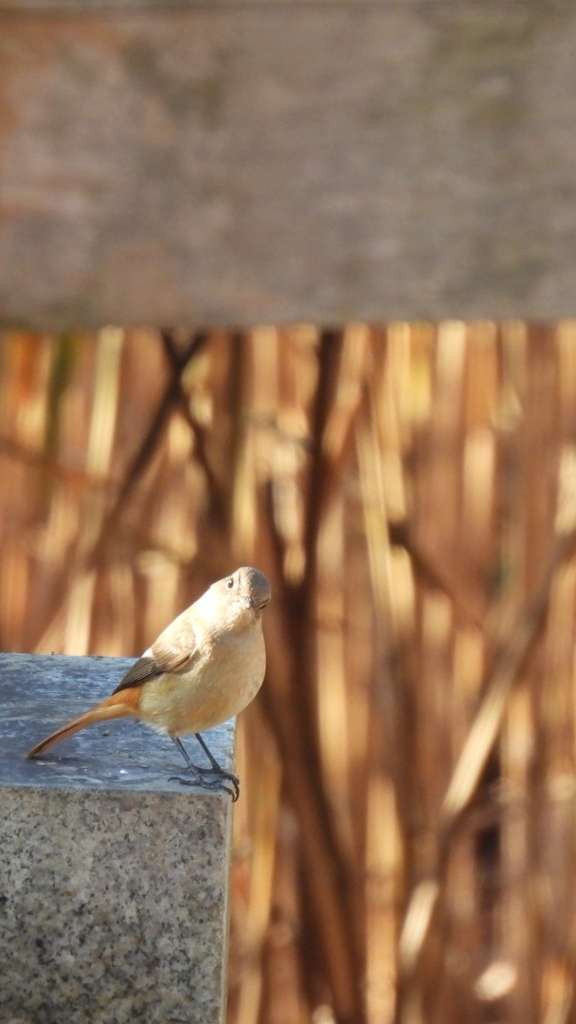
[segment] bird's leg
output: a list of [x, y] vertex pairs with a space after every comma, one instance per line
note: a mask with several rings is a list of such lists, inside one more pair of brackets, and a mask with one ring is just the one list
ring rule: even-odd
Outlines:
[[222, 768], [213, 755], [208, 747], [200, 732], [194, 734], [209, 760], [211, 768], [196, 768], [201, 774], [206, 775], [211, 773], [221, 782], [230, 782], [234, 790], [233, 797], [233, 803], [237, 800], [239, 796], [240, 785], [238, 777], [233, 773], [229, 772]]
[[[196, 737], [210, 761], [210, 767], [200, 767], [193, 763], [179, 737], [171, 735], [173, 741], [182, 755], [186, 763], [186, 770], [195, 775], [194, 779], [184, 779], [174, 775], [171, 780], [178, 781], [183, 785], [194, 785], [213, 790], [222, 789], [230, 794], [234, 803], [239, 797], [239, 780], [234, 774], [223, 769], [218, 763], [207, 746], [200, 733], [195, 733]], [[225, 783], [230, 783], [231, 788]], [[211, 781], [208, 776], [212, 776]]]

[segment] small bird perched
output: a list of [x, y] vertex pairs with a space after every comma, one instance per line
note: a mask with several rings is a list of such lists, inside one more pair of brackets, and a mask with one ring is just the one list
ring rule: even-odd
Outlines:
[[[222, 768], [210, 752], [199, 732], [222, 723], [243, 710], [254, 698], [263, 681], [265, 669], [265, 649], [262, 628], [262, 611], [271, 599], [270, 583], [266, 576], [255, 568], [241, 567], [231, 575], [212, 584], [202, 596], [171, 623], [126, 673], [110, 697], [59, 729], [39, 743], [27, 754], [27, 758], [38, 757], [53, 746], [92, 723], [128, 716], [133, 716], [169, 735], [184, 757], [190, 777], [178, 781], [211, 789], [225, 789], [236, 800], [239, 794], [239, 782], [236, 776]], [[210, 760], [210, 769], [193, 765], [179, 737], [193, 732]]]

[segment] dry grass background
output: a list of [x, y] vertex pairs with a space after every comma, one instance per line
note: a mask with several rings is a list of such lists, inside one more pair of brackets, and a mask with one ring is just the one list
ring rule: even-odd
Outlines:
[[210, 582], [239, 564], [255, 563], [273, 579], [274, 602], [266, 614], [268, 673], [261, 695], [238, 724], [238, 767], [244, 793], [235, 811], [229, 1024], [473, 1024], [485, 1022], [574, 1022], [575, 915], [576, 323], [542, 326], [453, 323], [321, 331], [308, 327], [237, 334], [103, 330], [98, 336], [38, 337], [4, 334], [0, 347], [0, 645], [4, 650], [135, 655]]

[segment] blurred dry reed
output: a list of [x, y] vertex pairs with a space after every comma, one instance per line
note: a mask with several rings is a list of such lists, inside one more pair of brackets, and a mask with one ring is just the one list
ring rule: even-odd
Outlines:
[[0, 645], [7, 650], [134, 655], [210, 581], [242, 563], [256, 563], [273, 578], [274, 602], [267, 614], [268, 674], [260, 698], [239, 721], [238, 762], [244, 793], [235, 813], [229, 1024], [475, 1024], [479, 1022], [574, 1022], [575, 913], [576, 323], [551, 326], [452, 322], [322, 331], [306, 326], [235, 334], [104, 330], [97, 336], [33, 337], [23, 333], [4, 334], [0, 348]]

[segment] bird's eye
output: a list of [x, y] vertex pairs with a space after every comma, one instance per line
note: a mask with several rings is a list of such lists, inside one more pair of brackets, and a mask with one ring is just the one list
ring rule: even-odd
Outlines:
[[233, 577], [229, 577], [226, 582], [226, 585], [228, 589], [232, 589], [234, 586], [234, 579]]

